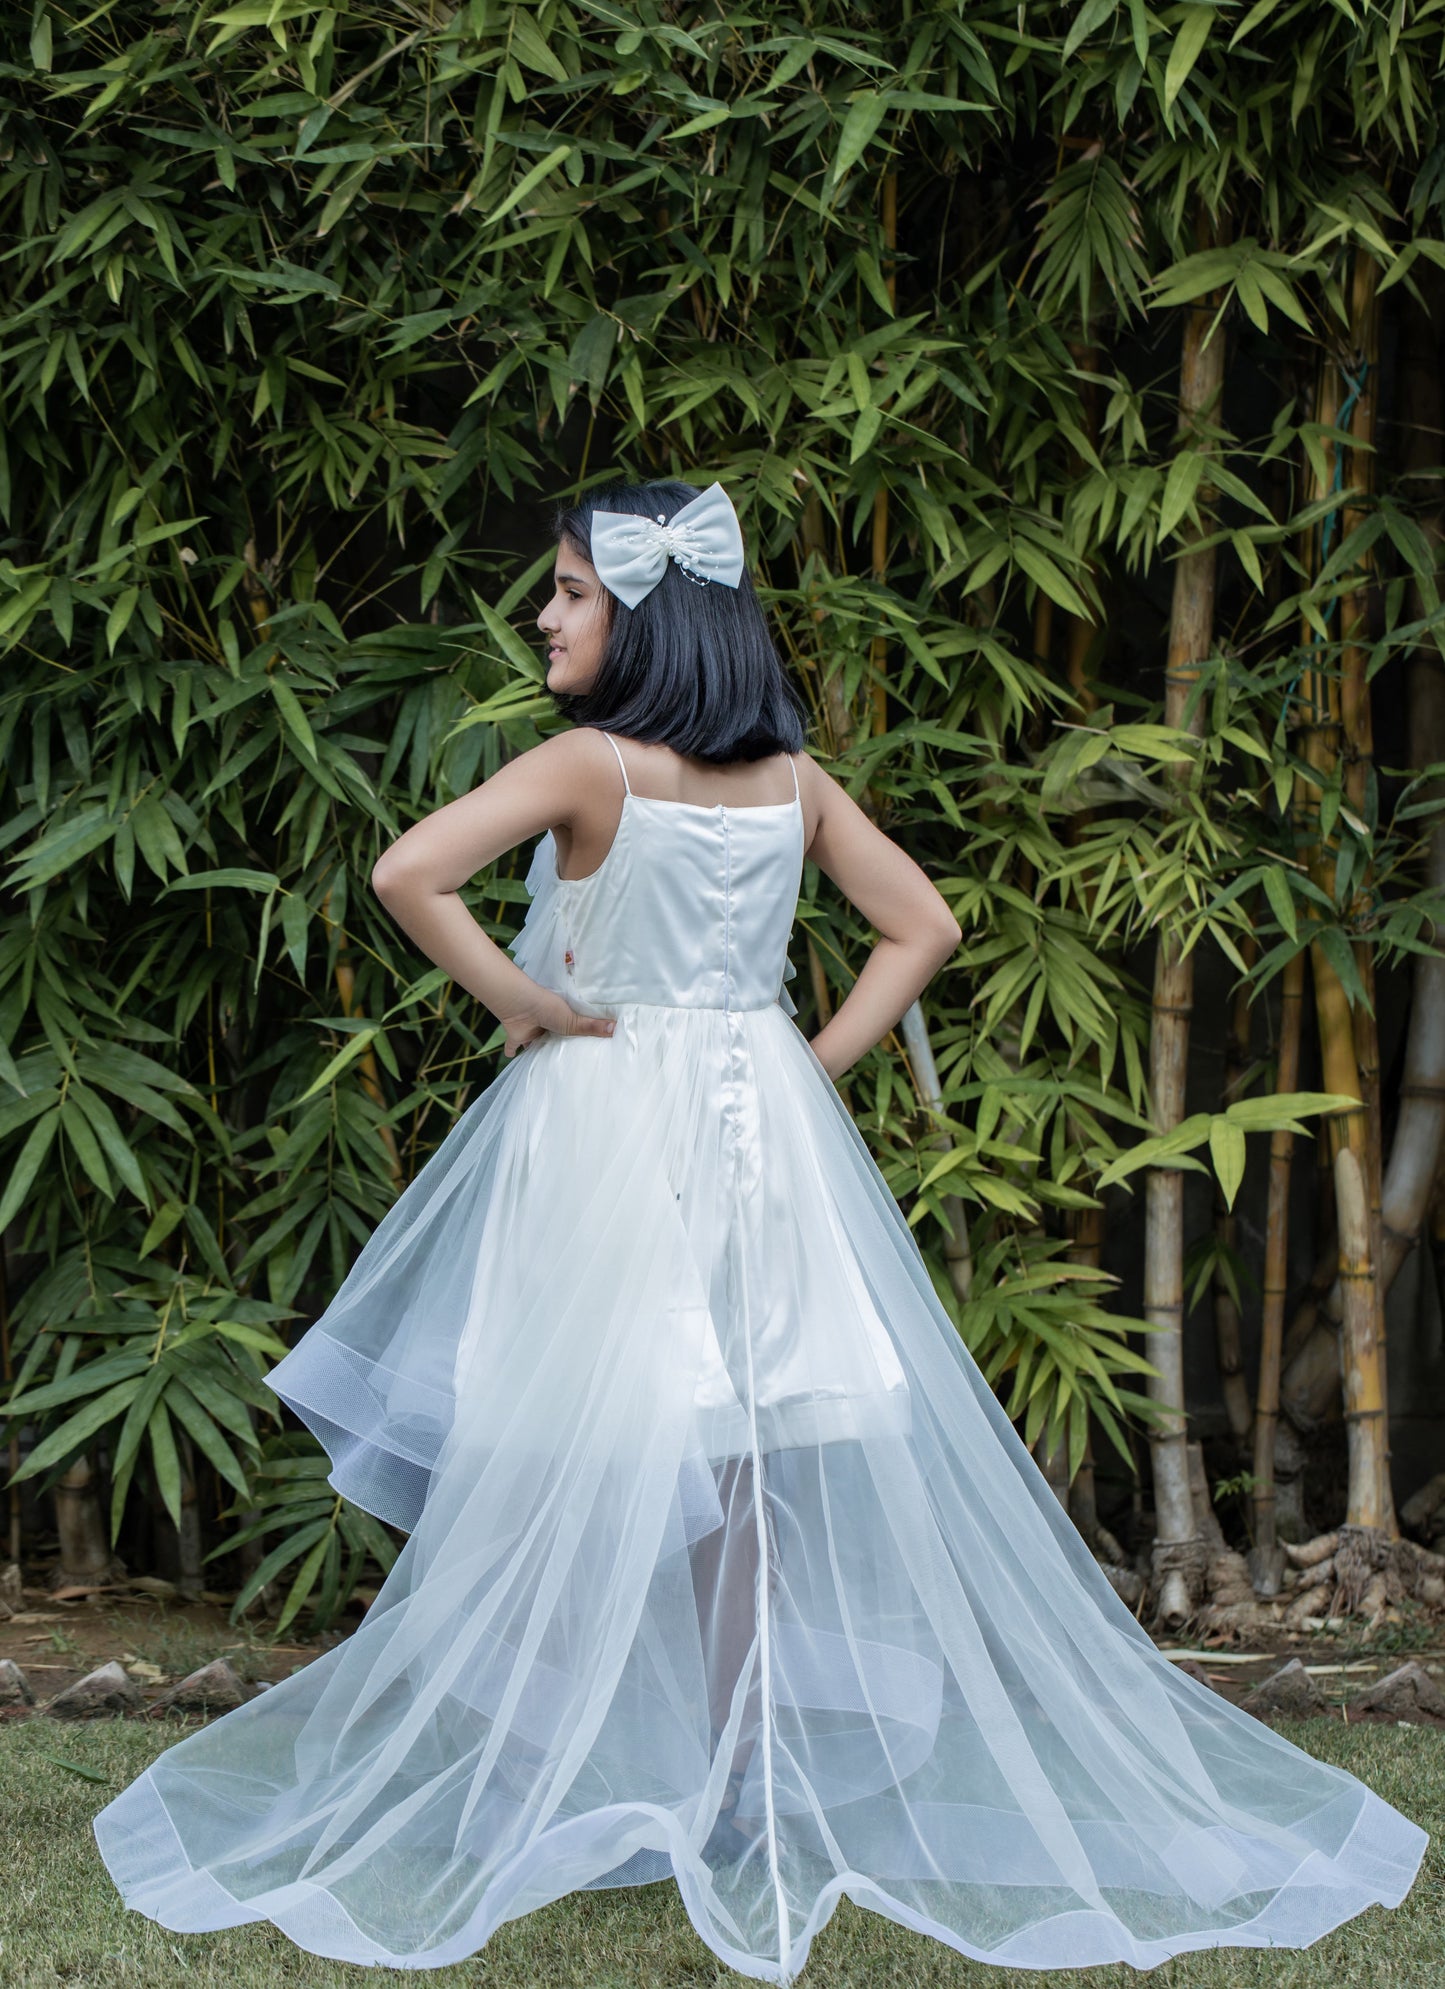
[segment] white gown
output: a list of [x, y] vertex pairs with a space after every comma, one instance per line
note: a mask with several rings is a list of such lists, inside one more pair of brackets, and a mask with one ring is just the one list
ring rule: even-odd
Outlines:
[[328, 1310], [273, 1373], [275, 1390], [323, 1439], [339, 1490], [411, 1536], [356, 1633], [286, 1680], [171, 1747], [95, 1818], [99, 1849], [127, 1905], [178, 1931], [269, 1919], [304, 1949], [353, 1962], [429, 1969], [473, 1955], [498, 1926], [573, 1890], [674, 1879], [696, 1932], [728, 1966], [765, 1982], [792, 1983], [841, 1895], [987, 1963], [1032, 1968], [1155, 1964], [1191, 1948], [1304, 1946], [1374, 1903], [1396, 1906], [1412, 1885], [1429, 1837], [1356, 1778], [1314, 1759], [1169, 1664], [1106, 1581], [956, 1332], [899, 1208], [782, 991], [804, 851], [796, 781], [788, 803], [710, 808], [627, 793], [613, 847], [591, 876], [559, 881], [550, 834], [537, 845], [517, 962], [586, 1011], [618, 1018], [612, 1038], [542, 1038], [504, 1064], [379, 1225]]

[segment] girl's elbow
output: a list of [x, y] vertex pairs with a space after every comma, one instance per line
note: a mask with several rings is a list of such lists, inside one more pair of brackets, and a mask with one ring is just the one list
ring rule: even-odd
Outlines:
[[944, 906], [936, 927], [936, 940], [941, 956], [941, 961], [945, 962], [953, 956], [963, 940], [963, 930], [957, 919]]
[[392, 845], [380, 855], [372, 866], [369, 882], [373, 894], [384, 904], [395, 895], [403, 880], [405, 859], [398, 857], [396, 845]]
[[951, 952], [963, 939], [962, 927], [943, 894], [935, 886], [930, 906], [932, 929], [936, 932], [940, 944], [946, 944]]

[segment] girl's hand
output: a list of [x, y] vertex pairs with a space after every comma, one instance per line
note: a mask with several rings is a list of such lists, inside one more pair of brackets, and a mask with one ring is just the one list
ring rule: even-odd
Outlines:
[[505, 1032], [503, 1057], [509, 1059], [522, 1048], [546, 1035], [571, 1036], [610, 1036], [615, 1028], [613, 1018], [586, 1015], [573, 1008], [563, 995], [539, 986], [534, 997], [522, 1009], [501, 1018]]

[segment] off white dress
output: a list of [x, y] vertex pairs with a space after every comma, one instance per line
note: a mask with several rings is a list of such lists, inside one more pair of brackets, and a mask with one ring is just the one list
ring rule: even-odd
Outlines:
[[791, 801], [708, 808], [626, 792], [613, 847], [591, 876], [558, 880], [550, 834], [537, 845], [517, 962], [587, 1012], [617, 1017], [613, 1037], [542, 1038], [504, 1064], [372, 1234], [333, 1302], [271, 1376], [277, 1392], [326, 1443], [338, 1489], [411, 1536], [357, 1631], [291, 1677], [170, 1748], [95, 1818], [98, 1846], [127, 1904], [177, 1931], [269, 1919], [304, 1949], [349, 1961], [428, 1969], [474, 1954], [497, 1926], [575, 1889], [674, 1879], [700, 1938], [738, 1972], [790, 1984], [841, 1895], [982, 1961], [1030, 1969], [1157, 1963], [1191, 1948], [1304, 1946], [1372, 1904], [1398, 1905], [1421, 1865], [1427, 1834], [1345, 1771], [1319, 1762], [1170, 1665], [1107, 1583], [960, 1339], [864, 1140], [796, 1023], [784, 986], [805, 841], [795, 776]]

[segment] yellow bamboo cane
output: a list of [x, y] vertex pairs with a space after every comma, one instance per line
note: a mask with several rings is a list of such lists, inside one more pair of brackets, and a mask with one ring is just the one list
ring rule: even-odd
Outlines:
[[[1158, 1371], [1146, 1377], [1146, 1391], [1162, 1412], [1149, 1435], [1157, 1525], [1152, 1570], [1158, 1587], [1157, 1620], [1176, 1624], [1192, 1615], [1203, 1588], [1208, 1556], [1190, 1482], [1183, 1360], [1183, 1176], [1175, 1166], [1151, 1167], [1147, 1175], [1143, 1312], [1159, 1332], [1150, 1336], [1150, 1357]], [[1171, 930], [1161, 930], [1156, 947], [1150, 1041], [1150, 1092], [1156, 1132], [1167, 1133], [1183, 1119], [1195, 959]], [[1208, 543], [1184, 551], [1176, 561], [1165, 677], [1165, 724], [1201, 731], [1200, 706], [1185, 715], [1200, 669], [1212, 646], [1216, 555]], [[1225, 331], [1221, 320], [1207, 336], [1218, 301], [1211, 297], [1187, 308], [1182, 332], [1179, 399], [1180, 438], [1207, 452], [1196, 426], [1217, 406], [1224, 379]], [[1195, 226], [1201, 252], [1216, 240], [1202, 209]], [[1207, 471], [1200, 483], [1201, 505], [1211, 495]]]
[[[1313, 941], [1310, 950], [1325, 1090], [1359, 1100], [1357, 1107], [1330, 1116], [1326, 1131], [1335, 1193], [1342, 1314], [1341, 1362], [1349, 1463], [1346, 1524], [1396, 1534], [1384, 1449], [1386, 1417], [1383, 1352], [1369, 1214], [1369, 1116], [1361, 1085], [1351, 1009], [1346, 991], [1320, 941]], [[1338, 774], [1344, 729], [1340, 682], [1317, 663], [1312, 631], [1306, 623], [1301, 635], [1308, 659], [1300, 680], [1301, 758], [1313, 770], [1313, 782], [1301, 773], [1296, 790], [1300, 813], [1311, 825], [1304, 855], [1313, 881], [1333, 900], [1337, 857], [1334, 845], [1320, 830], [1320, 796]], [[1327, 357], [1321, 365], [1315, 418], [1324, 426], [1335, 426], [1341, 402], [1339, 368]], [[1324, 443], [1325, 490], [1330, 485], [1334, 444]]]
[[[1228, 1278], [1216, 1267], [1212, 1283], [1217, 1361], [1228, 1422], [1234, 1438], [1242, 1447], [1250, 1441], [1253, 1417], [1244, 1366], [1239, 1308]], [[1252, 987], [1247, 979], [1240, 982], [1231, 1005], [1226, 1039], [1221, 1104], [1226, 1107], [1240, 1096], [1249, 1062]], [[1227, 1203], [1221, 1186], [1216, 1180], [1214, 1198], [1214, 1230], [1221, 1255], [1234, 1253], [1238, 1224], [1236, 1210]], [[1247, 964], [1252, 964], [1258, 949], [1252, 938], [1246, 938], [1239, 949]]]
[[[1352, 1029], [1362, 1094], [1367, 1109], [1366, 1194], [1370, 1233], [1380, 1398], [1388, 1404], [1387, 1349], [1382, 1263], [1382, 1216], [1383, 1138], [1373, 945], [1368, 937], [1356, 937], [1353, 953], [1367, 999], [1352, 1010]], [[1372, 711], [1367, 677], [1368, 641], [1365, 608], [1375, 560], [1368, 550], [1362, 562], [1362, 584], [1343, 607], [1349, 623], [1341, 651], [1341, 707], [1345, 797], [1359, 821], [1365, 816], [1373, 759]], [[1357, 247], [1353, 266], [1350, 313], [1360, 385], [1349, 423], [1354, 445], [1346, 453], [1345, 484], [1366, 494], [1372, 487], [1379, 313], [1377, 264], [1363, 247]], [[1388, 1415], [1384, 1416], [1373, 1454], [1381, 1479], [1376, 1499], [1384, 1526], [1397, 1538], [1390, 1484]], [[1371, 872], [1366, 868], [1357, 881], [1351, 904], [1351, 922], [1357, 929], [1365, 921], [1371, 902]], [[1346, 535], [1364, 521], [1365, 506], [1358, 502], [1345, 505], [1341, 526]]]
[[[1254, 1444], [1253, 1532], [1256, 1554], [1273, 1569], [1270, 1578], [1260, 1584], [1263, 1593], [1277, 1592], [1281, 1568], [1272, 1561], [1277, 1545], [1277, 1496], [1275, 1474], [1275, 1446], [1279, 1415], [1284, 1324], [1288, 1290], [1289, 1205], [1294, 1135], [1286, 1128], [1274, 1130], [1270, 1141], [1262, 1322]], [[1282, 973], [1281, 1013], [1275, 1089], [1284, 1095], [1298, 1089], [1306, 957], [1301, 950], [1288, 962]]]

